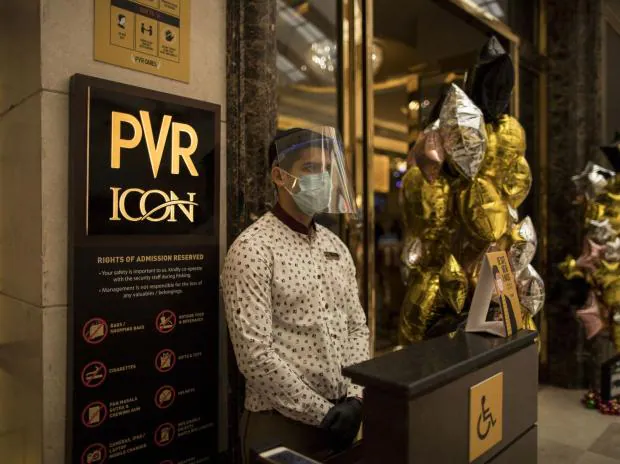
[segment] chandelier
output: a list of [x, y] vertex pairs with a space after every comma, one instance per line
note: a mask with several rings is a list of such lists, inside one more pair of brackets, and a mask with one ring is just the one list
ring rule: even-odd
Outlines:
[[[337, 45], [329, 39], [323, 39], [312, 44], [310, 50], [310, 60], [315, 69], [321, 72], [332, 74], [336, 70], [338, 54]], [[373, 43], [371, 50], [371, 63], [372, 61], [373, 75], [377, 73], [383, 61], [383, 51], [381, 47]]]

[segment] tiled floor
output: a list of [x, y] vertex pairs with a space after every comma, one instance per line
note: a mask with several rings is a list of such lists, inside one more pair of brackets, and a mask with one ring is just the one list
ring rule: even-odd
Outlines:
[[580, 399], [583, 395], [584, 391], [566, 390], [546, 386], [542, 386], [539, 392], [539, 464], [620, 464], [620, 416], [605, 416], [596, 411], [587, 410], [581, 406]]

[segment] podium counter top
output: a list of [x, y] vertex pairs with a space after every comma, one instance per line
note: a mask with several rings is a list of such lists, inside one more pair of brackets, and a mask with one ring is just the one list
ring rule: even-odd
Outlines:
[[366, 387], [368, 386], [401, 396], [415, 397], [434, 389], [518, 351], [536, 342], [536, 332], [523, 330], [506, 339], [489, 335], [460, 332], [440, 337], [409, 346], [403, 349], [344, 369], [343, 373], [355, 383]]

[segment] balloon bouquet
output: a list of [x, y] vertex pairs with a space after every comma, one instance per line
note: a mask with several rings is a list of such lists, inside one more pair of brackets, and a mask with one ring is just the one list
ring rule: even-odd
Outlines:
[[[579, 193], [578, 202], [585, 204], [585, 235], [581, 255], [576, 259], [569, 255], [559, 267], [566, 279], [585, 279], [590, 288], [587, 301], [583, 307], [575, 312], [577, 316], [583, 324], [587, 339], [592, 339], [608, 328], [616, 349], [620, 353], [620, 176], [615, 172], [589, 162], [583, 172], [572, 178]], [[615, 170], [620, 170], [620, 134], [616, 134], [616, 141], [608, 146], [601, 147]]]
[[506, 113], [514, 83], [514, 68], [510, 57], [496, 38], [492, 37], [484, 47], [464, 90], [453, 84], [434, 110], [439, 117], [427, 126], [410, 152], [408, 170], [403, 178], [402, 199], [406, 238], [401, 258], [407, 286], [407, 293], [401, 309], [399, 325], [399, 340], [401, 344], [408, 344], [453, 331], [466, 319], [466, 307], [474, 292], [485, 253], [494, 249], [507, 251], [516, 277], [525, 327], [535, 330], [533, 316], [542, 308], [544, 301], [544, 283], [531, 264], [537, 245], [535, 229], [529, 216], [520, 221], [516, 209], [528, 195], [532, 180], [530, 168], [525, 158], [525, 133], [519, 122]]
[[[585, 234], [582, 251], [579, 257], [575, 258], [570, 255], [558, 266], [566, 279], [583, 282], [589, 290], [586, 302], [580, 309], [576, 310], [576, 315], [583, 325], [587, 339], [594, 341], [604, 333], [606, 337], [601, 344], [593, 343], [589, 347], [591, 356], [596, 362], [603, 361], [615, 351], [620, 353], [620, 173], [620, 133], [616, 133], [615, 140], [611, 145], [600, 147], [615, 171], [604, 168], [591, 162], [586, 165], [584, 171], [572, 178], [579, 194], [577, 202], [585, 205]], [[591, 390], [584, 397], [582, 401], [585, 406], [591, 409], [598, 409], [602, 414], [620, 415], [620, 403], [616, 400], [605, 401], [595, 390]], [[598, 378], [591, 378], [593, 389], [597, 389]], [[608, 348], [609, 338], [614, 343], [611, 352]], [[596, 371], [600, 375], [600, 365]]]

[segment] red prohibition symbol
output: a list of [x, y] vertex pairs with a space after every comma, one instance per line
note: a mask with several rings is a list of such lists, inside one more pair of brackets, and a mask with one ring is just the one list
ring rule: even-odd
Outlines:
[[85, 366], [82, 370], [81, 375], [81, 379], [84, 386], [88, 388], [95, 388], [103, 384], [106, 379], [107, 375], [107, 368], [102, 362], [98, 361], [92, 361]]
[[89, 404], [85, 407], [82, 413], [82, 422], [85, 427], [90, 428], [94, 428], [100, 426], [107, 418], [108, 414], [108, 410], [105, 404], [99, 401], [97, 401]]
[[85, 341], [90, 344], [98, 344], [102, 342], [106, 339], [109, 332], [108, 324], [104, 319], [100, 318], [92, 318], [84, 324], [82, 334]]
[[176, 328], [177, 319], [176, 315], [173, 311], [169, 310], [163, 310], [158, 314], [155, 322], [156, 328], [160, 333], [164, 334], [172, 332]]
[[155, 359], [155, 366], [158, 371], [164, 373], [170, 371], [174, 366], [176, 362], [176, 356], [174, 352], [170, 349], [164, 349], [158, 353]]

